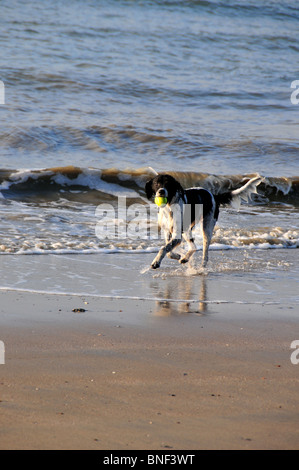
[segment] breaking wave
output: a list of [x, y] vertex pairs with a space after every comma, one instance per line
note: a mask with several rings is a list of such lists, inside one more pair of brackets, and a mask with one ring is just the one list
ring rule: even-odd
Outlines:
[[[138, 200], [145, 197], [144, 188], [145, 182], [155, 174], [155, 170], [151, 168], [144, 168], [120, 170], [116, 168], [102, 169], [68, 166], [44, 169], [20, 169], [16, 170], [6, 169], [0, 169], [0, 195], [6, 199], [12, 199], [38, 201], [42, 198], [50, 200], [56, 200], [62, 197], [74, 199], [76, 193], [76, 200], [87, 202], [86, 193], [90, 193], [90, 201], [99, 203], [107, 198], [122, 196]], [[298, 206], [299, 202], [299, 176], [289, 177], [273, 177], [262, 174], [263, 180], [258, 187], [258, 193], [254, 200], [258, 204], [267, 204], [273, 202], [283, 203]], [[201, 186], [216, 194], [239, 187], [246, 183], [254, 174], [217, 175], [195, 172], [166, 171], [180, 181], [183, 187]]]
[[[116, 168], [102, 169], [67, 166], [42, 169], [0, 169], [0, 254], [25, 254], [122, 253], [127, 252], [144, 253], [157, 252], [164, 236], [159, 232], [157, 224], [157, 208], [146, 199], [144, 190], [145, 182], [157, 173], [151, 167], [122, 170]], [[221, 211], [219, 221], [215, 228], [210, 250], [294, 248], [299, 248], [299, 230], [296, 221], [299, 202], [299, 177], [273, 177], [262, 175], [263, 179], [249, 205], [242, 205], [239, 213], [228, 207]], [[203, 186], [215, 194], [239, 187], [246, 183], [255, 174], [231, 175], [217, 175], [195, 172], [177, 172], [168, 172], [179, 180], [184, 187]], [[102, 224], [98, 210], [102, 203], [111, 210], [106, 227], [105, 237], [99, 237], [98, 224]], [[199, 251], [202, 246], [200, 226], [196, 226], [193, 234]], [[142, 209], [140, 216], [134, 219], [134, 211], [129, 212], [129, 206], [138, 203]], [[123, 206], [119, 206], [120, 197], [127, 201]]]

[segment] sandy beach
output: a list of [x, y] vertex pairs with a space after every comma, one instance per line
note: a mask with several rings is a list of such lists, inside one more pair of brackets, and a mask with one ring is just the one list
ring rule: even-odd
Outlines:
[[[292, 271], [295, 265], [296, 250], [275, 251], [270, 254], [276, 265], [270, 276], [267, 270], [260, 274], [259, 291], [253, 296], [252, 283], [258, 274], [252, 269], [239, 275], [240, 284], [232, 272], [202, 276], [156, 278], [150, 272], [142, 282], [151, 286], [156, 281], [159, 290], [165, 282], [163, 292], [152, 292], [152, 301], [143, 286], [144, 298], [138, 298], [138, 286], [135, 299], [128, 290], [120, 296], [102, 297], [30, 292], [25, 289], [1, 291], [0, 338], [5, 345], [5, 364], [0, 365], [1, 449], [112, 449], [116, 450], [142, 449], [146, 450], [225, 449], [299, 449], [298, 412], [298, 383], [299, 365], [292, 364], [290, 343], [299, 338], [298, 319], [298, 306], [294, 300], [296, 280], [292, 283]], [[172, 285], [177, 290], [176, 281], [185, 291], [187, 302], [173, 302], [174, 295], [165, 298]], [[42, 273], [42, 258], [29, 256], [21, 259], [18, 264], [31, 263], [38, 278]], [[145, 261], [136, 256], [118, 257], [120, 264], [132, 263], [136, 266]], [[198, 290], [198, 302], [192, 302], [197, 296], [187, 294], [190, 278]], [[74, 259], [65, 257], [66, 271], [71, 272]], [[76, 263], [88, 262], [88, 257], [78, 257]], [[290, 266], [278, 272], [282, 260]], [[223, 254], [213, 253], [214, 262]], [[270, 255], [268, 251], [258, 255], [264, 257]]]
[[[299, 196], [298, 135], [299, 79], [294, 66], [298, 61], [298, 2], [292, 1], [119, 1], [1, 1], [0, 118], [0, 450], [78, 450], [126, 451], [141, 450], [167, 452], [238, 449], [299, 449], [299, 235], [298, 218]], [[222, 204], [211, 242], [207, 269], [200, 269], [203, 241], [200, 223], [192, 231], [197, 251], [186, 266], [165, 257], [159, 270], [149, 268], [164, 241], [164, 233], [158, 229], [158, 206], [146, 190], [147, 183], [158, 174], [170, 174], [180, 185], [164, 194], [172, 211], [175, 200], [188, 201], [186, 189], [203, 188], [226, 203], [239, 193], [243, 204]], [[201, 192], [205, 224], [219, 213], [208, 195]], [[248, 199], [240, 188], [253, 178], [260, 183]], [[185, 215], [200, 214], [197, 203], [195, 212], [184, 205]], [[169, 232], [179, 237], [179, 222]], [[175, 248], [181, 254], [188, 248], [183, 243]], [[98, 466], [102, 452], [87, 452], [96, 456]]]

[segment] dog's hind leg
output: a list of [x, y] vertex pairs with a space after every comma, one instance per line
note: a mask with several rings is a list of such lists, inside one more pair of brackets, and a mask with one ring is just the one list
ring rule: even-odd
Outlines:
[[188, 233], [183, 233], [183, 236], [187, 243], [189, 248], [186, 254], [183, 258], [180, 259], [180, 263], [183, 264], [188, 262], [196, 250], [196, 246], [193, 239], [191, 231], [186, 232]]
[[204, 218], [202, 225], [203, 245], [202, 266], [202, 267], [206, 267], [206, 266], [208, 262], [208, 254], [209, 248], [213, 233], [214, 225], [215, 227], [216, 219], [211, 215], [209, 216]]

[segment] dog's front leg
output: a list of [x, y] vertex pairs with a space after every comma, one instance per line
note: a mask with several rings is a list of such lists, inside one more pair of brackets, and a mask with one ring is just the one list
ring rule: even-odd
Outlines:
[[[167, 257], [169, 257], [171, 259], [180, 260], [181, 256], [179, 255], [181, 254], [175, 253], [172, 251], [171, 251], [167, 253]], [[165, 242], [166, 244], [171, 241], [172, 237], [172, 235], [169, 231], [165, 231]]]
[[160, 267], [161, 262], [166, 255], [167, 254], [171, 255], [172, 250], [173, 250], [181, 243], [182, 233], [182, 203], [178, 203], [172, 204], [170, 209], [167, 205], [166, 207], [167, 209], [159, 214], [159, 220], [160, 226], [164, 227], [165, 237], [165, 245], [159, 250], [158, 254], [151, 264], [152, 269], [156, 269]]
[[160, 249], [157, 256], [156, 256], [151, 265], [152, 269], [156, 269], [159, 268], [162, 261], [168, 252], [169, 253], [181, 243], [181, 239], [177, 238], [172, 238], [169, 242]]

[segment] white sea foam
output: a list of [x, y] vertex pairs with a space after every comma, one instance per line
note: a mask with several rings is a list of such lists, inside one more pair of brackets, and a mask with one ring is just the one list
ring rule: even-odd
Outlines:
[[135, 191], [117, 184], [111, 183], [104, 181], [101, 177], [102, 172], [100, 170], [88, 169], [84, 169], [84, 171], [75, 178], [71, 178], [60, 173], [55, 174], [52, 179], [55, 183], [61, 186], [76, 186], [76, 185], [88, 188], [88, 189], [95, 190], [118, 197], [121, 196], [131, 198], [138, 198], [138, 193]]
[[[31, 243], [26, 241], [19, 247], [15, 244], [11, 246], [0, 244], [0, 255], [49, 255], [54, 254], [58, 255], [77, 254], [110, 254], [115, 253], [124, 254], [126, 253], [131, 254], [154, 253], [159, 251], [160, 246], [150, 246], [143, 248], [138, 248], [130, 247], [122, 248], [112, 244], [108, 247], [100, 247], [96, 246], [92, 248], [88, 244], [80, 243], [71, 247], [61, 247], [61, 243], [54, 243], [47, 246], [43, 242], [31, 245]], [[209, 251], [248, 250], [268, 250], [288, 248], [289, 249], [295, 249], [299, 247], [299, 243], [297, 240], [296, 244], [286, 246], [281, 244], [272, 244], [267, 242], [257, 244], [251, 243], [247, 245], [237, 246], [221, 244], [212, 244], [209, 249]], [[196, 251], [198, 252], [202, 251], [202, 246], [198, 246]]]

